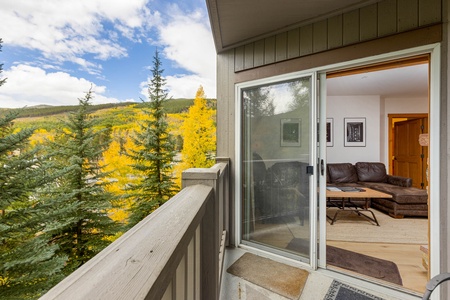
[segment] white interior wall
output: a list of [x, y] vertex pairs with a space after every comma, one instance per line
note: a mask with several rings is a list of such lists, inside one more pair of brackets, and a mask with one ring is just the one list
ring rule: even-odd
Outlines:
[[[355, 163], [359, 161], [380, 161], [380, 96], [327, 96], [327, 118], [333, 118], [334, 128], [333, 132], [334, 140], [334, 145], [331, 147], [327, 147], [327, 161], [331, 163], [346, 162]], [[345, 130], [344, 129], [344, 118], [366, 118], [366, 147], [344, 147]]]
[[[402, 113], [408, 114], [417, 113], [428, 113], [428, 102], [427, 98], [382, 98], [376, 95], [374, 96], [327, 96], [327, 118], [333, 118], [334, 128], [333, 132], [334, 140], [334, 145], [331, 147], [327, 147], [327, 161], [331, 163], [342, 162], [346, 162], [355, 163], [359, 161], [379, 161], [384, 163], [388, 168], [388, 115]], [[366, 147], [344, 147], [344, 140], [345, 136], [344, 125], [344, 119], [350, 117], [359, 118], [366, 117]]]

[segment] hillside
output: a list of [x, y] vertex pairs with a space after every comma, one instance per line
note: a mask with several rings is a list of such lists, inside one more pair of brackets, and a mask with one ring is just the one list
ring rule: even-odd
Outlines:
[[[18, 128], [23, 128], [32, 127], [43, 130], [52, 131], [58, 123], [58, 120], [64, 118], [65, 114], [75, 111], [79, 106], [47, 106], [43, 105], [41, 106], [27, 107], [19, 110], [19, 116], [16, 120], [15, 123]], [[132, 103], [128, 102], [126, 103], [93, 105], [89, 107], [92, 115], [101, 120], [99, 126], [102, 127], [126, 129], [132, 127], [135, 122], [139, 119], [138, 114], [143, 103]], [[177, 123], [178, 115], [187, 112], [189, 108], [193, 103], [194, 99], [170, 99], [165, 104], [166, 111], [172, 123]], [[216, 100], [211, 98], [208, 102], [210, 107], [216, 109]], [[7, 110], [0, 110], [0, 114]]]
[[[77, 109], [77, 105], [71, 106], [59, 106], [41, 105], [30, 107], [23, 108], [18, 110], [20, 110], [19, 118], [29, 118], [47, 116], [51, 116], [71, 112]], [[168, 114], [185, 112], [193, 103], [193, 99], [169, 99], [166, 104], [166, 110]], [[116, 103], [106, 104], [92, 105], [89, 111], [94, 112], [105, 109], [136, 106], [134, 107], [139, 108], [142, 103], [140, 102], [126, 102], [122, 103]], [[215, 107], [215, 100], [211, 99], [207, 101], [209, 101], [212, 107]], [[0, 111], [5, 111], [10, 110], [5, 108], [0, 108]]]

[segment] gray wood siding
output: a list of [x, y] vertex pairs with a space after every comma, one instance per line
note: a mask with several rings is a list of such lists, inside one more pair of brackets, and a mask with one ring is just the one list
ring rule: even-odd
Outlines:
[[400, 33], [441, 22], [441, 0], [386, 0], [373, 4], [323, 20], [268, 37], [235, 49], [234, 71], [237, 72], [286, 60], [334, 49]]

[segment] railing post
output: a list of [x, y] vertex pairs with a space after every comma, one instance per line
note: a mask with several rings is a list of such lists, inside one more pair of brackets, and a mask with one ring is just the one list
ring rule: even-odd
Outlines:
[[218, 299], [220, 290], [219, 269], [219, 246], [221, 234], [219, 236], [219, 205], [217, 199], [217, 192], [219, 189], [219, 183], [220, 169], [212, 168], [207, 169], [201, 168], [183, 170], [182, 177], [182, 188], [199, 184], [210, 186], [214, 188], [215, 198], [213, 201], [208, 201], [206, 205], [206, 211], [201, 223], [200, 243], [201, 273], [201, 299]]
[[225, 246], [229, 245], [230, 221], [230, 180], [229, 176], [230, 172], [230, 158], [220, 157], [216, 157], [216, 163], [226, 165], [222, 170], [221, 179], [221, 191], [220, 196], [222, 199], [221, 206], [223, 210], [223, 218], [222, 229], [226, 231]]

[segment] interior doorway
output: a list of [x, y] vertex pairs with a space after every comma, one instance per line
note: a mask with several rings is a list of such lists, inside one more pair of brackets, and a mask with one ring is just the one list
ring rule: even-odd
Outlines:
[[428, 185], [426, 173], [428, 162], [428, 150], [427, 146], [423, 145], [419, 142], [421, 136], [426, 139], [428, 134], [428, 114], [389, 114], [389, 157], [391, 158], [389, 166], [390, 173], [394, 175], [412, 178], [412, 186], [423, 189], [425, 189]]
[[[331, 125], [332, 142], [327, 148], [327, 163], [341, 163], [376, 162], [384, 164], [389, 175], [410, 177], [414, 176], [413, 181], [420, 188], [426, 187], [426, 164], [429, 150], [419, 144], [419, 135], [428, 133], [429, 95], [429, 56], [424, 56], [409, 58], [327, 74], [326, 119]], [[396, 283], [404, 288], [418, 292], [423, 291], [428, 278], [428, 258], [425, 252], [429, 242], [428, 217], [406, 216], [398, 220], [388, 213], [373, 207], [368, 208], [375, 213], [380, 223], [379, 227], [356, 214], [344, 215], [333, 224], [327, 223], [327, 268], [381, 283], [389, 281], [385, 277], [365, 274], [359, 269], [348, 269], [336, 267], [328, 263], [329, 246], [350, 251], [350, 256], [355, 257], [360, 254], [363, 261], [373, 258], [391, 262], [398, 267], [402, 281]], [[359, 121], [364, 131], [364, 146], [353, 146], [346, 143], [345, 127], [347, 122]], [[327, 216], [333, 216], [335, 208], [327, 207]], [[418, 156], [420, 163], [411, 161], [411, 156]], [[406, 153], [410, 154], [404, 157], [400, 154]]]

